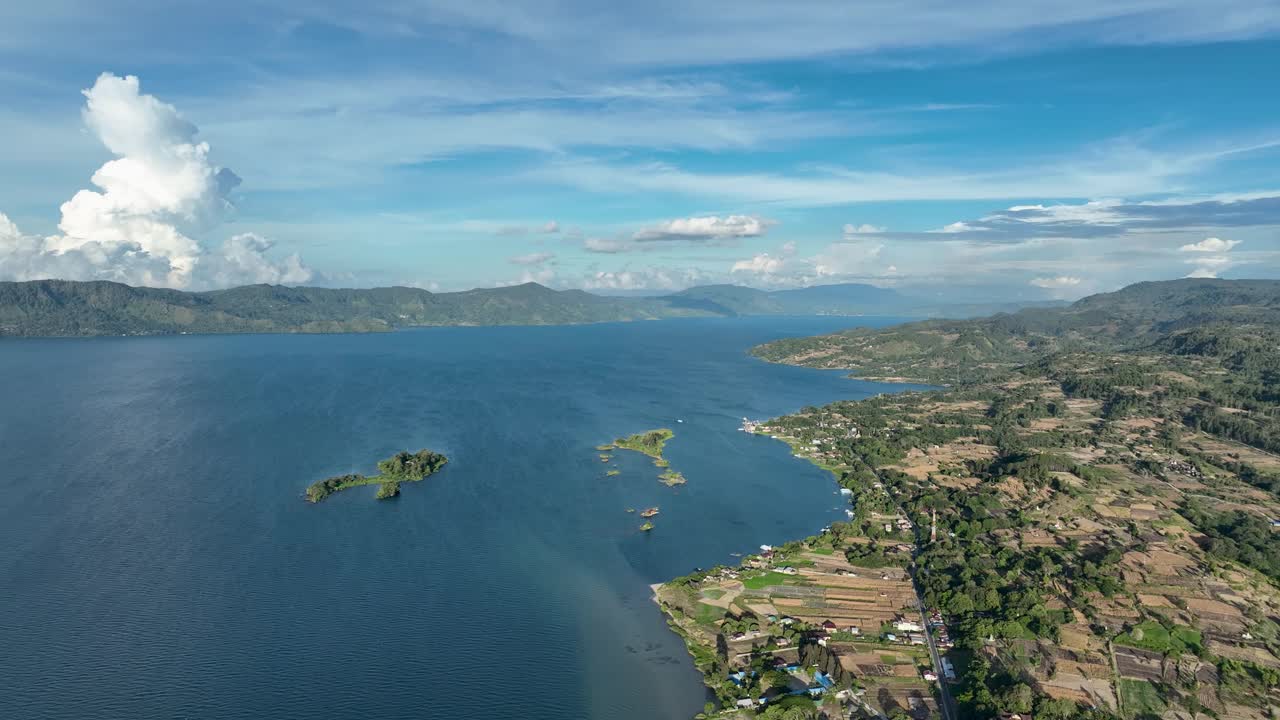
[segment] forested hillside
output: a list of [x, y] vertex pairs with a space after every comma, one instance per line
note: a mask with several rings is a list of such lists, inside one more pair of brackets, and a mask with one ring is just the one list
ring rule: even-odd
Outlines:
[[1148, 347], [1185, 328], [1211, 332], [1223, 342], [1242, 342], [1258, 328], [1280, 328], [1280, 281], [1187, 280], [1139, 283], [1116, 292], [1091, 296], [1064, 308], [1034, 308], [972, 320], [929, 320], [882, 329], [857, 329], [825, 336], [781, 340], [754, 348], [753, 353], [765, 360], [816, 367], [853, 369], [861, 376], [920, 380], [947, 384], [979, 381], [997, 376], [1004, 370], [1032, 360], [1048, 352], [1076, 350], [1110, 351]]
[[0, 283], [0, 335], [61, 336], [251, 332], [371, 332], [411, 326], [440, 325], [553, 324], [635, 320], [698, 314], [649, 300], [601, 297], [580, 291], [555, 291], [534, 283], [510, 287], [437, 294], [416, 288], [333, 289], [258, 285], [201, 293], [134, 287], [108, 282], [77, 282], [50, 280], [20, 283]]

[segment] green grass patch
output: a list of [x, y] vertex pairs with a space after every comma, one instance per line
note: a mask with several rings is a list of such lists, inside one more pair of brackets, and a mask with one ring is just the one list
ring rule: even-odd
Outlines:
[[697, 611], [694, 620], [699, 624], [709, 626], [722, 619], [726, 612], [724, 608], [711, 605], [699, 602], [697, 606]]
[[1167, 708], [1158, 689], [1149, 681], [1130, 679], [1120, 679], [1120, 692], [1124, 709], [1129, 717], [1140, 717], [1146, 715], [1160, 716]]
[[762, 574], [750, 577], [746, 577], [742, 578], [742, 583], [747, 589], [756, 590], [761, 590], [770, 586], [786, 585], [790, 576], [773, 571], [769, 571]]
[[1196, 629], [1185, 626], [1176, 626], [1172, 632], [1156, 622], [1148, 621], [1134, 627], [1131, 631], [1119, 635], [1115, 639], [1116, 644], [1140, 648], [1162, 653], [1200, 653], [1203, 649], [1203, 641], [1201, 633]]

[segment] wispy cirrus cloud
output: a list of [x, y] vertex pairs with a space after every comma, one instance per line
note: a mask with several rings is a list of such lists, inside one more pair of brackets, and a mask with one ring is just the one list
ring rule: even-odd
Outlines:
[[634, 247], [633, 243], [619, 239], [591, 237], [583, 240], [583, 249], [590, 253], [611, 254], [616, 254], [626, 252], [630, 250]]
[[1098, 237], [1132, 232], [1214, 227], [1280, 226], [1280, 191], [1242, 194], [1236, 196], [1194, 197], [1148, 201], [1098, 200], [1077, 204], [1029, 205], [1015, 206], [980, 218], [955, 222], [940, 229], [941, 233], [964, 233], [989, 239], [1043, 236], [1068, 237]]
[[[584, 0], [534, 0], [516, 5], [473, 0], [369, 1], [355, 13], [348, 2], [329, 0], [301, 5], [280, 0], [233, 0], [217, 8], [193, 5], [181, 19], [202, 32], [157, 34], [153, 43], [119, 46], [123, 60], [136, 60], [207, 48], [213, 36], [243, 37], [248, 50], [269, 40], [291, 50], [292, 33], [315, 26], [336, 28], [368, 37], [422, 40], [450, 37], [476, 57], [504, 46], [517, 64], [542, 70], [571, 68], [584, 57], [595, 57], [610, 67], [701, 65], [842, 55], [956, 49], [1014, 52], [1069, 45], [1132, 45], [1209, 42], [1260, 37], [1280, 30], [1280, 10], [1266, 0], [1221, 0], [1210, 5], [1190, 0], [1088, 0], [1072, 3], [1036, 3], [996, 0], [953, 6], [922, 0], [895, 4], [891, 14], [876, 4], [851, 4], [834, 0], [807, 0], [800, 9], [763, 0], [706, 0], [693, 7], [667, 0], [644, 6], [622, 3], [602, 7]], [[35, 6], [8, 3], [0, 14], [6, 28], [0, 49], [33, 51], [49, 35], [63, 32], [68, 52], [91, 55], [103, 45], [129, 36], [134, 27], [175, 29], [156, 10], [161, 4], [140, 0], [107, 11], [95, 4], [59, 0]]]
[[554, 221], [549, 221], [540, 225], [500, 225], [495, 229], [495, 234], [507, 236], [518, 236], [532, 234], [554, 234], [560, 232], [560, 226], [558, 222]]
[[[560, 159], [525, 172], [526, 179], [560, 184], [591, 193], [661, 193], [802, 208], [881, 202], [943, 200], [995, 200], [1026, 197], [1088, 198], [1093, 197], [1135, 197], [1169, 193], [1225, 163], [1246, 157], [1257, 157], [1280, 150], [1280, 140], [1242, 141], [1226, 147], [1153, 149], [1132, 138], [1116, 138], [1069, 153], [1040, 158], [1024, 158], [1005, 168], [971, 171], [944, 167], [866, 170], [828, 165], [798, 168], [790, 172], [720, 173], [688, 170], [671, 163], [618, 164], [585, 157]], [[1023, 216], [992, 217], [990, 224], [1019, 221], [1029, 226], [1045, 208], [1026, 206], [1015, 209]], [[1173, 214], [1169, 209], [1149, 208], [1150, 222], [1156, 222], [1158, 213]], [[1273, 213], [1260, 199], [1253, 213]], [[1251, 214], [1241, 213], [1241, 221], [1247, 221]]]
[[510, 263], [523, 266], [535, 266], [544, 264], [556, 258], [555, 253], [543, 252], [514, 256], [507, 259]]

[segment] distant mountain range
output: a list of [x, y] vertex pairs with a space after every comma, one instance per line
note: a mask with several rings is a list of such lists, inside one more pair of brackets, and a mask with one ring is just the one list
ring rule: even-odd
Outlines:
[[862, 284], [837, 284], [790, 290], [768, 291], [733, 285], [702, 286], [660, 297], [605, 297], [578, 290], [558, 291], [533, 283], [508, 287], [441, 293], [406, 287], [343, 289], [257, 285], [205, 292], [134, 287], [118, 283], [43, 280], [26, 282], [0, 282], [0, 336], [71, 336], [270, 332], [380, 332], [402, 327], [456, 325], [547, 325], [640, 320], [679, 317], [726, 317], [760, 315], [881, 315], [966, 317], [1048, 303], [988, 304], [938, 307], [937, 301], [909, 297], [895, 291]]

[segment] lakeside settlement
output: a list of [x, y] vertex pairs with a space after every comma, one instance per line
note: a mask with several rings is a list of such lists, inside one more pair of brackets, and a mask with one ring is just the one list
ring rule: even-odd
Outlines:
[[[787, 442], [795, 454], [832, 472], [848, 505], [847, 520], [780, 547], [763, 546], [735, 567], [718, 566], [655, 586], [655, 597], [718, 701], [705, 707], [705, 717], [1053, 720], [1269, 720], [1280, 715], [1280, 443], [1274, 324], [1250, 324], [1269, 305], [1232, 299], [1217, 326], [1151, 326], [1148, 313], [1189, 306], [1184, 302], [1130, 302], [1107, 314], [1021, 319], [1031, 329], [1012, 334], [997, 320], [907, 326], [782, 341], [756, 349], [769, 359], [828, 367], [856, 367], [867, 376], [916, 378], [955, 386], [835, 403], [762, 422], [744, 421], [743, 429]], [[1089, 333], [1062, 339], [1051, 333], [1083, 324]]]

